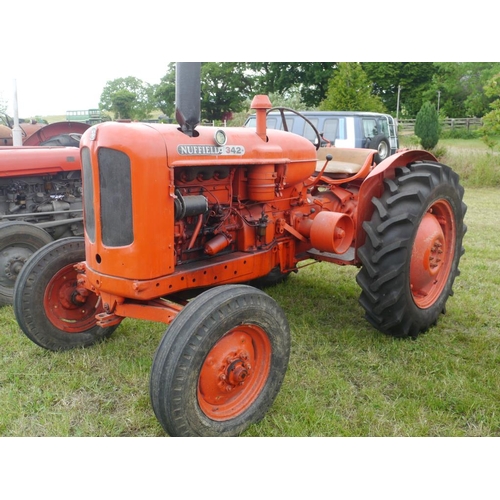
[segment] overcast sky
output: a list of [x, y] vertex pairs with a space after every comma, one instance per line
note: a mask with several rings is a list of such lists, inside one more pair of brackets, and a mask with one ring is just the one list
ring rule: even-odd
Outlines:
[[[429, 37], [440, 13], [430, 16], [413, 12], [402, 31], [402, 20], [397, 15], [397, 25], [390, 19], [390, 9], [382, 9], [389, 17], [380, 16], [380, 10], [369, 10], [364, 18], [354, 16], [349, 7], [319, 5], [306, 15], [304, 10], [296, 10], [296, 19], [287, 17], [282, 3], [257, 0], [244, 4], [244, 9], [235, 8], [236, 3], [225, 0], [201, 4], [192, 1], [142, 0], [129, 1], [89, 0], [68, 2], [63, 0], [25, 1], [4, 0], [0, 9], [2, 52], [0, 58], [0, 100], [8, 103], [8, 113], [13, 116], [14, 90], [16, 86], [19, 118], [27, 118], [37, 115], [63, 115], [68, 110], [96, 108], [106, 82], [118, 78], [132, 76], [156, 85], [165, 74], [169, 61], [231, 61], [266, 60], [273, 61], [324, 60], [348, 61], [455, 60], [491, 60], [486, 52], [487, 40], [473, 35], [460, 38], [458, 34], [459, 20], [453, 17], [453, 37], [446, 35], [446, 26], [440, 21], [440, 30]], [[412, 43], [420, 47], [420, 52], [412, 52]], [[423, 32], [421, 19], [425, 19], [426, 26]], [[326, 8], [328, 18], [321, 17]], [[421, 52], [427, 42], [429, 46]]]

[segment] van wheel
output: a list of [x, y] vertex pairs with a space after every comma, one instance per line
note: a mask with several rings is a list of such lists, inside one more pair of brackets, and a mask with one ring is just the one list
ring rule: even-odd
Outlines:
[[377, 164], [386, 159], [390, 154], [390, 145], [388, 139], [383, 135], [376, 135], [370, 142], [368, 148], [377, 150], [377, 153], [375, 155], [375, 161]]

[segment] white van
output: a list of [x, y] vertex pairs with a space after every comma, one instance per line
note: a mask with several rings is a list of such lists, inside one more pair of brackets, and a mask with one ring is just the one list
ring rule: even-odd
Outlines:
[[[396, 124], [394, 118], [388, 114], [369, 112], [339, 111], [302, 111], [298, 112], [286, 111], [271, 111], [267, 116], [267, 127], [284, 130], [282, 116], [286, 117], [287, 131], [306, 137], [313, 143], [317, 142], [317, 136], [310, 124], [314, 125], [324, 140], [323, 145], [332, 145], [343, 148], [368, 148], [377, 150], [376, 161], [378, 163], [396, 152], [399, 147]], [[246, 127], [255, 127], [255, 115], [251, 115], [245, 122]], [[310, 123], [303, 119], [300, 115], [304, 116]]]

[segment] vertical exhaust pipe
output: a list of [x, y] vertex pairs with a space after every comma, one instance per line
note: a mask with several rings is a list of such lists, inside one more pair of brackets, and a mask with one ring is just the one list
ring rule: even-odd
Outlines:
[[176, 109], [175, 113], [176, 119], [180, 126], [183, 133], [191, 137], [194, 135], [195, 127], [199, 124], [201, 115], [201, 62], [176, 62], [175, 98]]

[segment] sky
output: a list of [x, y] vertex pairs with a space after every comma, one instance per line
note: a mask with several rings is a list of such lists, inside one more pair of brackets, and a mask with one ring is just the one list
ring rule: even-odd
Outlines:
[[[10, 2], [6, 0], [0, 9], [2, 49], [0, 60], [0, 102], [7, 103], [7, 112], [13, 117], [16, 92], [19, 118], [64, 114], [69, 110], [96, 108], [107, 81], [132, 76], [150, 84], [157, 84], [166, 73], [169, 61], [288, 61], [327, 60], [346, 61], [457, 60], [484, 60], [476, 48], [485, 47], [485, 41], [469, 36], [463, 38], [465, 45], [460, 47], [460, 36], [451, 42], [443, 27], [432, 37], [432, 47], [415, 55], [411, 43], [422, 43], [422, 37], [415, 36], [409, 26], [422, 26], [418, 12], [412, 12], [412, 19], [401, 33], [401, 18], [392, 21], [389, 14], [385, 22], [392, 23], [393, 30], [382, 29], [383, 37], [373, 35], [381, 29], [370, 15], [363, 17], [357, 16], [355, 25], [344, 22], [331, 24], [333, 20], [354, 18], [348, 7], [337, 5], [323, 24], [317, 15], [322, 9], [312, 10], [309, 18], [300, 10], [287, 16], [278, 2], [254, 0], [241, 11], [233, 1], [221, 0], [217, 3], [171, 2], [164, 0], [148, 0], [134, 1], [86, 0], [82, 2], [55, 0]], [[426, 34], [433, 31], [433, 23], [441, 14], [435, 11], [433, 17], [423, 13]], [[461, 23], [454, 16], [452, 32], [457, 33]]]

